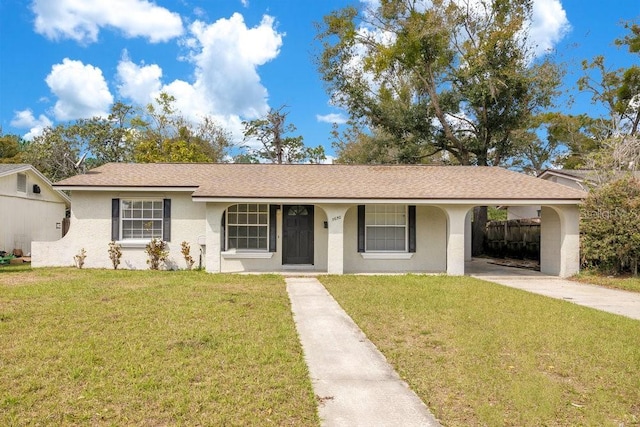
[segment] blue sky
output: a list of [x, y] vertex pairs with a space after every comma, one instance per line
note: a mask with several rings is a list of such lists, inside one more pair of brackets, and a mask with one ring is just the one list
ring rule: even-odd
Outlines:
[[[0, 0], [0, 123], [4, 133], [13, 133], [32, 138], [45, 126], [106, 113], [114, 101], [145, 105], [163, 90], [177, 97], [180, 110], [187, 117], [213, 116], [239, 139], [242, 121], [262, 115], [271, 107], [287, 106], [289, 122], [295, 124], [308, 146], [323, 144], [331, 155], [330, 138], [331, 122], [345, 117], [344, 113], [331, 105], [313, 61], [314, 53], [319, 50], [314, 23], [332, 11], [351, 4], [363, 7], [377, 0], [172, 0]], [[555, 50], [559, 59], [566, 62], [568, 72], [564, 89], [575, 95], [575, 82], [581, 74], [580, 61], [604, 54], [611, 68], [627, 66], [638, 59], [613, 46], [613, 40], [625, 34], [620, 22], [640, 18], [640, 0], [535, 0], [534, 37], [541, 47]], [[577, 113], [593, 111], [586, 96], [578, 96], [575, 105], [563, 104], [567, 112]]]

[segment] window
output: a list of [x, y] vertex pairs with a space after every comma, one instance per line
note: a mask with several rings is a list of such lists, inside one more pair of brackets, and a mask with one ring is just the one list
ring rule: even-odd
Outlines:
[[121, 200], [121, 239], [140, 239], [163, 238], [163, 200]]
[[405, 205], [366, 205], [365, 210], [365, 251], [385, 251], [390, 252], [403, 251], [407, 251], [407, 209]]
[[297, 215], [305, 216], [309, 214], [307, 208], [304, 206], [290, 206], [287, 212], [288, 217], [289, 216], [299, 216]]
[[18, 173], [17, 176], [17, 191], [22, 193], [26, 193], [27, 191], [27, 178], [26, 174], [22, 173]]
[[269, 237], [269, 207], [265, 204], [240, 204], [229, 207], [227, 211], [227, 248], [241, 250], [267, 250]]

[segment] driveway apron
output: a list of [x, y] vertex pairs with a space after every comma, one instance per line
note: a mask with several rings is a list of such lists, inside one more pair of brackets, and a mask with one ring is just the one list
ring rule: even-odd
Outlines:
[[319, 406], [319, 412], [323, 426], [436, 426], [440, 425], [424, 404], [391, 367], [386, 360], [316, 278], [286, 278], [287, 287], [297, 328]]
[[495, 265], [486, 260], [480, 259], [475, 259], [466, 265], [466, 269], [469, 275], [476, 278], [562, 300], [608, 312], [640, 320], [640, 293], [631, 292], [575, 282], [553, 276], [549, 276], [536, 271]]

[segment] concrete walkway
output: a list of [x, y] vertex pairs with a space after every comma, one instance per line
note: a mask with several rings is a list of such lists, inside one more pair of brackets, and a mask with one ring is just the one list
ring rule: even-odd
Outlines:
[[291, 302], [294, 318], [312, 380], [314, 391], [319, 401], [319, 412], [323, 426], [440, 426], [424, 404], [391, 367], [383, 356], [338, 304], [317, 279], [310, 277], [298, 278], [286, 278], [287, 288]]
[[468, 275], [480, 279], [571, 302], [581, 305], [640, 320], [640, 293], [611, 289], [598, 286], [579, 283], [553, 276], [549, 276], [536, 271], [491, 264], [489, 260], [479, 258], [465, 264], [465, 269]]

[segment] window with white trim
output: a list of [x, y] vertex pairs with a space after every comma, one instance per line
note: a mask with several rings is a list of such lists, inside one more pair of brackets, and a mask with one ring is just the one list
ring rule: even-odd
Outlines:
[[266, 251], [268, 248], [269, 232], [269, 206], [266, 204], [238, 204], [229, 207], [226, 214], [227, 240], [227, 249], [248, 250], [255, 250]]
[[407, 205], [366, 205], [365, 210], [365, 251], [370, 252], [380, 251], [383, 252], [407, 252]]
[[121, 240], [136, 239], [145, 239], [158, 238], [163, 239], [163, 199], [157, 200], [121, 200], [121, 228]]
[[17, 191], [22, 193], [26, 193], [27, 191], [27, 178], [26, 174], [22, 173], [18, 173], [17, 176]]

